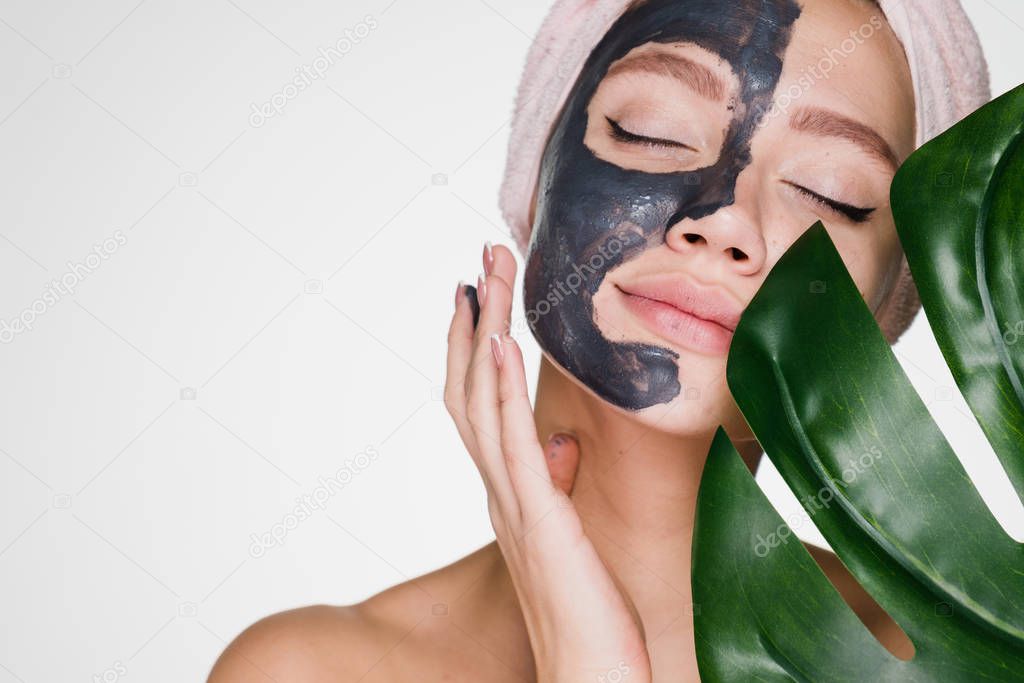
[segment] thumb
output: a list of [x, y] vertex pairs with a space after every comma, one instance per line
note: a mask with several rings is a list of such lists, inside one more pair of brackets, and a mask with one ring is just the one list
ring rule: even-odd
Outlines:
[[577, 473], [580, 455], [579, 443], [573, 435], [563, 432], [554, 432], [549, 437], [545, 449], [545, 458], [551, 478], [554, 484], [568, 496], [571, 492]]

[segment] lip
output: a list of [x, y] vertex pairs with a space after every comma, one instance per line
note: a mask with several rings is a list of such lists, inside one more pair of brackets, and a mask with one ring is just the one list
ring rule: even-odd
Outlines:
[[722, 355], [727, 353], [742, 310], [736, 302], [719, 290], [698, 285], [687, 277], [672, 275], [653, 278], [623, 285], [616, 284], [616, 288], [622, 293], [626, 307], [644, 322], [654, 332], [668, 341], [698, 352]]

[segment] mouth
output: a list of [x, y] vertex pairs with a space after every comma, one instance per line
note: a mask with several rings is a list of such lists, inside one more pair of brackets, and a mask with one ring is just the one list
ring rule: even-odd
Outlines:
[[652, 332], [670, 343], [699, 353], [717, 356], [726, 355], [742, 311], [739, 305], [719, 290], [700, 286], [688, 279], [674, 276], [651, 278], [626, 285], [615, 284], [615, 288], [621, 293], [625, 307]]

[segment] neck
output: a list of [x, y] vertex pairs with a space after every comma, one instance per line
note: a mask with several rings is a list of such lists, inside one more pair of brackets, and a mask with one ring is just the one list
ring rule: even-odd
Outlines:
[[[690, 582], [691, 548], [696, 499], [702, 471], [714, 433], [688, 435], [670, 434], [642, 424], [589, 393], [542, 357], [534, 414], [539, 438], [543, 444], [552, 431], [566, 431], [576, 435], [580, 445], [580, 464], [571, 496], [598, 553], [617, 577], [641, 614], [649, 639], [664, 631], [666, 644], [677, 639], [668, 634], [692, 640], [692, 603]], [[755, 441], [735, 444], [753, 473], [762, 455]]]

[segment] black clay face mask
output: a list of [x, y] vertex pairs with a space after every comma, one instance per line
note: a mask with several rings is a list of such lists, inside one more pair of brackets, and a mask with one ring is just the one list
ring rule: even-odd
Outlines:
[[[733, 203], [738, 175], [750, 162], [751, 138], [771, 103], [782, 69], [782, 59], [800, 9], [795, 0], [651, 0], [620, 17], [589, 56], [552, 131], [541, 164], [536, 216], [524, 276], [524, 297], [528, 323], [542, 348], [558, 363], [607, 402], [634, 411], [670, 402], [680, 393], [678, 353], [671, 349], [643, 343], [613, 342], [602, 335], [594, 320], [593, 297], [608, 271], [665, 241], [667, 231], [684, 218], [699, 220]], [[712, 166], [684, 172], [654, 173], [626, 169], [599, 158], [584, 144], [588, 104], [610, 65], [634, 48], [647, 43], [692, 43], [720, 56], [737, 76], [739, 85], [718, 159]]]

